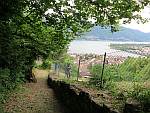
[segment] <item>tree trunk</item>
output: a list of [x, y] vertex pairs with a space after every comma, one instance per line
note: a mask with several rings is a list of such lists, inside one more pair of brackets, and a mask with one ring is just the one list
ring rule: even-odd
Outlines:
[[27, 70], [26, 71], [26, 76], [25, 77], [28, 82], [32, 82], [36, 83], [37, 81], [33, 72], [32, 73], [33, 66], [28, 66]]

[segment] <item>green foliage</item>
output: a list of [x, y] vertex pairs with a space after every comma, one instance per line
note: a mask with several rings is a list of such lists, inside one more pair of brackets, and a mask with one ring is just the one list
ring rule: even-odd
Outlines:
[[62, 57], [61, 57], [59, 61], [60, 61], [60, 63], [61, 67], [64, 71], [68, 63], [69, 65], [70, 63], [71, 69], [71, 77], [77, 77], [78, 68], [77, 65], [74, 64], [74, 58], [69, 55], [65, 53], [64, 53]]
[[150, 89], [146, 88], [140, 84], [134, 84], [132, 91], [128, 91], [128, 96], [134, 98], [138, 100], [144, 104], [150, 104]]
[[71, 67], [71, 76], [73, 77], [77, 77], [78, 69], [78, 67], [74, 64], [72, 64]]
[[105, 79], [106, 77], [106, 81], [118, 81], [122, 80], [122, 79], [119, 74], [119, 69], [118, 65], [106, 65], [105, 68], [104, 72], [104, 76], [106, 76]]
[[[125, 22], [129, 21], [132, 19], [143, 20], [140, 15], [136, 15], [133, 13], [139, 11], [144, 8], [144, 6], [149, 4], [149, 0], [144, 1], [140, 4], [133, 0], [128, 3], [128, 1], [124, 0], [120, 2], [112, 1], [91, 1], [77, 0], [71, 3], [66, 0], [55, 1], [55, 0], [50, 1], [44, 0], [39, 1], [31, 0], [32, 1], [24, 0], [9, 0], [9, 2], [3, 1], [0, 5], [1, 9], [0, 14], [1, 14], [0, 19], [0, 42], [1, 54], [0, 59], [2, 68], [8, 68], [12, 70], [17, 68], [26, 72], [29, 68], [33, 67], [34, 60], [39, 56], [44, 59], [50, 56], [51, 58], [56, 60], [68, 46], [69, 42], [73, 40], [77, 36], [81, 35], [85, 31], [92, 27], [93, 23], [88, 19], [94, 19], [96, 25], [106, 26], [110, 26], [112, 31], [116, 31], [117, 25], [119, 25], [119, 19], [125, 18]], [[48, 12], [48, 9], [52, 11], [53, 12]]]
[[99, 78], [102, 72], [102, 65], [95, 65], [90, 67], [90, 71], [93, 76], [99, 76]]
[[[149, 63], [143, 67], [143, 69], [139, 72], [139, 75], [144, 75], [142, 76], [143, 80], [150, 80], [150, 63]], [[149, 58], [150, 59], [150, 58]], [[150, 60], [149, 61], [150, 61]]]
[[140, 82], [134, 82], [136, 83], [131, 82], [127, 81], [129, 82], [114, 82], [110, 81], [105, 84], [105, 88], [110, 91], [113, 96], [117, 98], [121, 98], [125, 100], [128, 98], [132, 98], [137, 100], [144, 106], [150, 105], [150, 88], [149, 88], [146, 86], [142, 84], [144, 83]]
[[[118, 66], [116, 65], [112, 65], [108, 66], [110, 65], [105, 65], [103, 79], [102, 77], [103, 83], [104, 86], [102, 87], [105, 87], [105, 83], [108, 83], [110, 81], [120, 81], [122, 79], [119, 74], [118, 71]], [[98, 64], [93, 66], [91, 68], [90, 66], [90, 71], [93, 76], [92, 77], [89, 82], [91, 84], [96, 85], [94, 86], [99, 87], [101, 83], [101, 79], [100, 81], [101, 77], [102, 71], [102, 65]]]
[[15, 73], [15, 78], [11, 75], [13, 74], [9, 74], [12, 72], [8, 69], [1, 69], [0, 67], [0, 110], [2, 113], [2, 108], [1, 108], [3, 103], [5, 103], [7, 98], [8, 98], [8, 94], [13, 91], [15, 90], [13, 89], [17, 89], [19, 84], [21, 84], [24, 79], [24, 77], [22, 73], [21, 72], [16, 74]]
[[119, 72], [120, 76], [124, 79], [122, 80], [133, 81], [138, 81], [143, 79], [144, 80], [149, 79], [150, 72], [149, 74], [149, 72], [150, 68], [148, 68], [150, 64], [150, 58], [129, 58], [125, 61], [124, 62], [124, 63], [119, 66]]
[[100, 88], [102, 80], [101, 80], [102, 66], [103, 65], [93, 65], [95, 66], [91, 66], [90, 69], [91, 74], [93, 75], [92, 78], [90, 78], [89, 84], [92, 85], [93, 85], [98, 88]]
[[99, 76], [94, 76], [90, 79], [89, 84], [89, 85], [93, 86], [99, 89], [101, 85], [101, 80]]
[[[6, 87], [6, 88], [10, 88], [8, 87], [6, 86], [9, 86], [9, 82], [11, 81], [10, 72], [10, 70], [9, 69], [5, 69], [5, 70], [0, 69], [0, 84], [1, 88], [0, 86], [0, 91], [6, 90], [2, 88], [4, 88], [5, 85]], [[7, 84], [8, 82], [8, 85]]]
[[21, 83], [22, 83], [22, 82], [24, 78], [23, 74], [21, 72], [19, 73], [15, 73], [14, 77], [15, 75], [15, 79], [12, 75], [12, 74], [9, 73], [13, 73], [8, 69], [0, 69], [0, 91], [9, 90], [14, 90], [12, 89], [16, 88], [17, 85]]
[[70, 64], [74, 64], [74, 61], [73, 56], [72, 58], [69, 54], [65, 53], [64, 53], [60, 60], [60, 62], [64, 64], [68, 64], [69, 63]]
[[[55, 61], [59, 61], [61, 54], [66, 50], [69, 43], [77, 36], [81, 35], [85, 31], [86, 31], [93, 26], [93, 22], [88, 19], [92, 19], [96, 20], [95, 25], [110, 26], [112, 31], [117, 31], [117, 25], [119, 25], [120, 19], [124, 18], [124, 22], [131, 21], [131, 19], [135, 19], [143, 21], [142, 17], [139, 15], [135, 15], [135, 12], [138, 12], [150, 3], [149, 0], [145, 0], [138, 4], [135, 0], [131, 0], [130, 3], [125, 0], [119, 1], [121, 2], [115, 1], [111, 1], [105, 0], [101, 1], [81, 0], [74, 0], [74, 3], [71, 3], [67, 0], [37, 0], [39, 1], [33, 0], [11, 0], [7, 1], [3, 0], [0, 4], [0, 62], [0, 67], [3, 70], [8, 69], [8, 71], [4, 72], [6, 74], [1, 75], [4, 85], [6, 89], [12, 87], [14, 88], [15, 86], [14, 84], [19, 82], [25, 79], [21, 78], [29, 78], [32, 72], [33, 65], [35, 60], [39, 57], [43, 59], [50, 57]], [[46, 60], [43, 67], [47, 67], [48, 62]], [[47, 12], [48, 9], [52, 10], [53, 12]]]
[[[125, 62], [120, 65], [105, 65], [104, 74], [102, 80], [103, 78], [103, 87], [107, 89], [113, 89], [112, 85], [113, 86], [114, 85], [113, 82], [118, 82], [125, 81], [130, 82], [128, 81], [135, 82], [149, 81], [150, 73], [150, 58], [146, 57], [144, 58], [129, 58], [124, 61]], [[91, 84], [99, 88], [101, 81], [102, 65], [98, 64], [99, 65], [95, 65], [91, 67], [90, 66], [90, 71], [93, 76], [92, 77], [89, 82], [89, 84]]]
[[[150, 103], [150, 90], [149, 85], [145, 85], [148, 83], [149, 83], [150, 71], [150, 58], [148, 57], [142, 58], [129, 58], [124, 61], [125, 62], [120, 65], [107, 65], [105, 66], [104, 75], [104, 87], [102, 88], [109, 90], [114, 97], [119, 98], [124, 101], [126, 101], [127, 98], [132, 98], [137, 100], [145, 107], [149, 107]], [[90, 69], [93, 76], [89, 82], [89, 85], [97, 88], [100, 89], [100, 82], [101, 84], [100, 76], [102, 68], [102, 66], [100, 65], [95, 65]], [[99, 76], [94, 76], [97, 75]]]
[[44, 60], [42, 64], [38, 66], [39, 68], [46, 69], [51, 69], [51, 67], [52, 61], [49, 59], [45, 59], [47, 60]]

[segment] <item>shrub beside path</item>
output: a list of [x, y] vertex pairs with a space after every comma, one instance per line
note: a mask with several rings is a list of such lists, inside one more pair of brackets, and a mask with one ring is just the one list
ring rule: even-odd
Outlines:
[[37, 83], [27, 83], [24, 85], [23, 86], [23, 90], [20, 91], [16, 93], [11, 94], [10, 98], [8, 100], [5, 105], [4, 109], [6, 113], [62, 113], [64, 112], [55, 96], [55, 95], [52, 89], [49, 88], [47, 84], [48, 71], [35, 69], [34, 72], [37, 79]]

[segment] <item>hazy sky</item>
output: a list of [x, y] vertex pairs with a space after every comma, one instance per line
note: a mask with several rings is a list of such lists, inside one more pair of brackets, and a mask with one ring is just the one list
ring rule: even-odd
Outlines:
[[[142, 24], [138, 24], [134, 21], [133, 20], [131, 24], [122, 25], [125, 27], [139, 30], [143, 32], [147, 32], [145, 33], [150, 32], [150, 22], [144, 24], [140, 23]], [[150, 18], [150, 7], [146, 7], [141, 13], [143, 17], [148, 18]]]

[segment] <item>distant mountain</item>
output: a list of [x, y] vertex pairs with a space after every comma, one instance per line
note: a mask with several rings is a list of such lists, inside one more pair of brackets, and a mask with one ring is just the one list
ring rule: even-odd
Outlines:
[[88, 32], [83, 35], [82, 35], [80, 39], [83, 40], [103, 40], [118, 41], [138, 41], [136, 42], [149, 41], [150, 43], [150, 33], [145, 33], [138, 30], [131, 29], [129, 28], [122, 27], [121, 26], [120, 31], [112, 33], [111, 32], [110, 28], [106, 29], [99, 26], [96, 26], [92, 28], [90, 32]]

